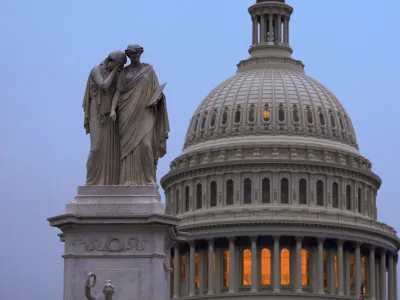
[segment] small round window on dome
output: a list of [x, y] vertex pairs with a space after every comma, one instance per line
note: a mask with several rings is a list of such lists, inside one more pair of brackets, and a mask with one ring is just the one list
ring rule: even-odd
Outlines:
[[307, 122], [310, 124], [314, 123], [313, 122], [313, 117], [312, 112], [309, 108], [306, 112], [306, 114]]
[[229, 111], [225, 110], [222, 115], [222, 125], [226, 125], [228, 120], [228, 112]]
[[255, 121], [255, 115], [256, 113], [254, 107], [251, 107], [248, 114], [248, 121], [252, 123]]
[[214, 112], [211, 117], [210, 127], [214, 127], [216, 122], [216, 112]]
[[234, 121], [236, 123], [240, 123], [241, 117], [241, 112], [239, 107], [235, 112], [235, 116]]
[[268, 108], [264, 108], [263, 113], [263, 120], [266, 122], [270, 120], [270, 110]]
[[278, 111], [278, 120], [281, 122], [285, 121], [285, 111], [283, 107], [282, 106], [281, 104], [280, 107]]
[[321, 113], [320, 111], [319, 115], [320, 125], [324, 126], [326, 125], [325, 121], [325, 117], [322, 111]]
[[296, 123], [300, 122], [300, 114], [298, 109], [296, 105], [295, 105], [292, 112], [293, 117], [293, 121]]

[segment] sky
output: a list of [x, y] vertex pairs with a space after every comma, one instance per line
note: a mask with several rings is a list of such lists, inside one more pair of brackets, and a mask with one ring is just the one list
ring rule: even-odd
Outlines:
[[[166, 92], [171, 126], [168, 153], [159, 163], [158, 179], [169, 171], [169, 162], [180, 154], [188, 124], [198, 104], [213, 88], [236, 72], [236, 64], [247, 57], [251, 39], [251, 22], [247, 10], [256, 0], [112, 0], [72, 0], [64, 1], [44, 0], [5, 0], [0, 11], [1, 61], [0, 85], [1, 89], [0, 146], [0, 183], [2, 214], [0, 220], [2, 243], [0, 250], [0, 287], [3, 299], [22, 300], [62, 299], [63, 281], [63, 245], [57, 237], [58, 230], [49, 226], [46, 218], [64, 213], [66, 204], [72, 201], [79, 185], [84, 185], [89, 142], [83, 127], [83, 112], [81, 106], [86, 81], [91, 68], [98, 64], [113, 50], [124, 50], [129, 43], [139, 43], [146, 49], [141, 60], [153, 64], [161, 83], [167, 82]], [[396, 31], [400, 1], [392, 0], [375, 1], [371, 0], [287, 0], [295, 9], [291, 23], [291, 44], [294, 51], [293, 57], [303, 61], [308, 75], [319, 80], [337, 96], [351, 117], [356, 131], [361, 153], [373, 162], [373, 170], [384, 180], [378, 195], [378, 219], [400, 230], [398, 180], [400, 140], [398, 114], [399, 99], [398, 95], [400, 62], [397, 52], [400, 47], [400, 35]]]

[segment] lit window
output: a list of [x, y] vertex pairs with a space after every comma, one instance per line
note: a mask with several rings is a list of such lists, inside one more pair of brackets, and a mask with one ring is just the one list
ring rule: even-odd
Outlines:
[[228, 180], [226, 184], [226, 204], [229, 205], [233, 205], [234, 195], [234, 185], [233, 180]]
[[229, 250], [225, 250], [223, 254], [223, 272], [224, 270], [223, 277], [223, 281], [224, 287], [229, 287], [229, 279], [230, 261], [230, 255]]
[[186, 261], [186, 257], [184, 254], [182, 257], [181, 255], [180, 268], [180, 276], [181, 280], [185, 280], [185, 273]]
[[262, 182], [262, 203], [270, 203], [270, 182], [269, 178], [264, 178]]
[[301, 268], [302, 286], [304, 287], [309, 286], [310, 282], [309, 265], [310, 265], [309, 258], [309, 254], [308, 250], [304, 249], [302, 249], [301, 252]]
[[335, 253], [334, 260], [334, 264], [335, 280], [335, 287], [338, 288], [338, 283], [339, 279], [338, 274], [338, 255], [339, 254]]
[[251, 204], [252, 198], [252, 186], [251, 179], [247, 178], [244, 181], [244, 190], [243, 188], [244, 196], [244, 204]]
[[355, 257], [352, 253], [352, 255], [350, 255], [350, 287], [352, 291], [355, 291], [356, 287], [355, 288], [356, 274], [356, 270]]
[[290, 285], [290, 253], [289, 249], [286, 248], [281, 250], [281, 285]]
[[198, 290], [200, 286], [200, 258], [198, 253], [195, 253], [195, 286]]
[[267, 108], [266, 107], [263, 111], [263, 120], [267, 122], [268, 121], [270, 120], [270, 110]]
[[243, 252], [242, 271], [242, 284], [245, 286], [250, 286], [251, 284], [251, 267], [252, 269], [251, 260], [251, 254], [252, 256], [251, 250], [247, 249], [246, 248]]
[[261, 284], [264, 285], [270, 285], [271, 283], [271, 252], [269, 249], [265, 248], [264, 248], [261, 253]]
[[323, 251], [323, 276], [324, 284], [324, 288], [327, 288], [328, 286], [328, 264], [327, 255], [326, 251]]
[[366, 294], [368, 289], [368, 278], [367, 274], [368, 270], [367, 265], [367, 258], [366, 256], [362, 256], [362, 280], [364, 284], [363, 285], [364, 294]]
[[299, 203], [305, 205], [307, 204], [307, 183], [305, 179], [301, 179], [299, 182]]
[[210, 200], [211, 204], [210, 202], [211, 207], [213, 207], [217, 206], [217, 184], [214, 180], [212, 183], [211, 181], [210, 190], [211, 194], [210, 196], [211, 200], [210, 198], [211, 202]]

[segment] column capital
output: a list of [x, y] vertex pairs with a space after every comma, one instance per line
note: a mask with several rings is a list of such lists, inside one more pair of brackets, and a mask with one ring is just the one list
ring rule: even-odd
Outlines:
[[281, 237], [279, 236], [273, 236], [274, 243], [275, 242], [279, 242], [279, 241]]
[[303, 239], [303, 236], [296, 236], [295, 238], [296, 242], [300, 242], [301, 243]]
[[389, 251], [388, 250], [386, 254], [388, 258], [393, 259], [394, 257], [394, 256], [393, 252]]
[[324, 243], [325, 239], [324, 237], [318, 237], [317, 239], [318, 243]]
[[258, 236], [250, 236], [251, 243], [252, 242], [257, 242], [258, 238]]
[[190, 240], [186, 242], [188, 243], [190, 247], [194, 247], [195, 245], [195, 241], [194, 240]]
[[376, 246], [372, 245], [370, 245], [369, 248], [370, 252], [375, 252], [376, 248]]
[[234, 243], [236, 239], [236, 237], [227, 237], [227, 238], [229, 242], [230, 243]]
[[345, 242], [345, 240], [341, 239], [337, 239], [336, 242], [337, 242], [337, 246], [342, 246], [342, 248]]
[[214, 245], [215, 241], [215, 238], [208, 238], [206, 239], [208, 244], [211, 245], [209, 244]]
[[354, 243], [354, 244], [356, 248], [360, 248], [362, 244], [362, 243], [357, 241], [355, 242]]

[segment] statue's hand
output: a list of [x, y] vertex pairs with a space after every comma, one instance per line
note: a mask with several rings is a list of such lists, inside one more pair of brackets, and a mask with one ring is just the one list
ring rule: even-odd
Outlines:
[[116, 119], [116, 114], [115, 110], [112, 110], [110, 113], [110, 117], [114, 122]]

